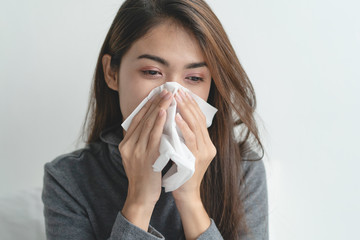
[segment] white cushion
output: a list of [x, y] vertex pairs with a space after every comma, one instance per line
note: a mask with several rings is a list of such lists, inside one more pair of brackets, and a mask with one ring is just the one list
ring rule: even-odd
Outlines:
[[10, 195], [0, 197], [0, 234], [2, 240], [21, 240], [25, 239], [30, 240], [45, 240], [45, 230], [43, 212], [43, 204], [41, 200], [41, 188], [35, 188], [33, 189], [24, 191], [20, 191]]

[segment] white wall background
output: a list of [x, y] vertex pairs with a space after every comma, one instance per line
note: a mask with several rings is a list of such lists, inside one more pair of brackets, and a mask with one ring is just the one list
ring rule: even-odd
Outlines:
[[[359, 0], [336, 1], [332, 0], [238, 0], [218, 1], [208, 1], [226, 29], [240, 60], [254, 85], [258, 101], [258, 114], [261, 119], [263, 138], [268, 153], [265, 161], [268, 177], [270, 225], [270, 236], [272, 240], [333, 239], [355, 239], [358, 234], [358, 217], [360, 213], [360, 191], [359, 182], [360, 155], [358, 145], [360, 115], [359, 80], [360, 33]], [[75, 143], [85, 116], [91, 80], [99, 50], [112, 21], [122, 1], [79, 0], [75, 1], [23, 0], [5, 1], [0, 2], [0, 140], [0, 195], [7, 195], [22, 190], [42, 186], [43, 164], [61, 154], [76, 149]]]

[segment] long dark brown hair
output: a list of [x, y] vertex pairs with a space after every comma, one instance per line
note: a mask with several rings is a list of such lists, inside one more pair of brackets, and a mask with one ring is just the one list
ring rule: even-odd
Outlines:
[[[217, 154], [209, 166], [201, 184], [201, 197], [205, 208], [210, 217], [213, 218], [224, 239], [239, 239], [241, 235], [248, 231], [245, 219], [242, 201], [242, 195], [244, 184], [241, 163], [255, 145], [264, 152], [259, 136], [254, 114], [256, 103], [254, 89], [241, 65], [229, 40], [220, 22], [207, 4], [201, 0], [127, 0], [121, 6], [111, 26], [101, 49], [97, 62], [88, 109], [83, 127], [82, 136], [86, 137], [86, 143], [98, 141], [101, 131], [124, 120], [121, 113], [118, 92], [111, 90], [105, 82], [102, 61], [104, 54], [111, 54], [111, 68], [117, 73], [119, 69], [122, 57], [134, 42], [146, 34], [150, 29], [163, 22], [170, 19], [190, 30], [197, 39], [211, 73], [212, 79], [208, 103], [216, 107], [218, 111], [214, 118], [212, 126], [208, 128], [211, 139], [217, 150]], [[241, 138], [235, 138], [234, 127], [240, 128]]]

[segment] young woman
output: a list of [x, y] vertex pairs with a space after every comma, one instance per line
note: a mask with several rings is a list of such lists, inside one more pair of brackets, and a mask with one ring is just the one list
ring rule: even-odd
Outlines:
[[[254, 149], [262, 148], [253, 114], [256, 106], [254, 90], [234, 51], [222, 26], [207, 4], [201, 0], [128, 0], [123, 3], [112, 24], [100, 52], [95, 72], [91, 98], [84, 128], [87, 139], [85, 148], [60, 156], [45, 166], [43, 197], [47, 239], [268, 239], [268, 210], [266, 176], [263, 162]], [[186, 145], [196, 158], [194, 175], [175, 191], [165, 192], [161, 185], [162, 173], [153, 171], [152, 165], [159, 155], [159, 143], [166, 117], [166, 110], [174, 98], [177, 102], [180, 115], [176, 117], [176, 122], [184, 137]], [[155, 96], [136, 114], [127, 132], [122, 129], [121, 124], [153, 89], [167, 82], [177, 82], [218, 109], [211, 127], [207, 128], [202, 111], [194, 100], [183, 92], [174, 94], [165, 91]], [[240, 138], [235, 136], [233, 127], [239, 127], [241, 131]]]

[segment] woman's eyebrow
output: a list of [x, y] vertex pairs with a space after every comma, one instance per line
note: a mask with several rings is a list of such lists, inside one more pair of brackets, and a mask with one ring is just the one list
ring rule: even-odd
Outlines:
[[144, 55], [140, 55], [137, 59], [141, 59], [144, 58], [152, 60], [157, 62], [166, 66], [169, 66], [169, 63], [167, 61], [160, 57], [148, 54], [142, 54]]
[[185, 66], [186, 69], [191, 69], [203, 67], [207, 67], [207, 64], [205, 62], [201, 62], [199, 63], [192, 63]]
[[[153, 55], [148, 54], [139, 55], [137, 59], [143, 59], [143, 58], [152, 60], [157, 62], [168, 67], [170, 66], [169, 62], [168, 62], [164, 59], [160, 57]], [[191, 69], [196, 68], [205, 67], [208, 65], [204, 62], [201, 62], [197, 63], [191, 63], [186, 65], [185, 68], [186, 69]]]

